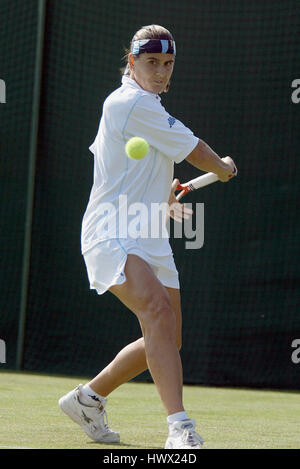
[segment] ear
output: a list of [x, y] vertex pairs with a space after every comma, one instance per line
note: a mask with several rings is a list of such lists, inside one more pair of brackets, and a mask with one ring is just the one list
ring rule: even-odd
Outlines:
[[128, 56], [128, 63], [131, 71], [133, 70], [134, 64], [134, 57], [132, 53], [131, 52]]

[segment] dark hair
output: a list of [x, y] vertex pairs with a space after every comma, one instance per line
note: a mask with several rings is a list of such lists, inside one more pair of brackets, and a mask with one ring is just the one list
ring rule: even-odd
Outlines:
[[121, 69], [121, 73], [124, 75], [129, 75], [130, 73], [128, 62], [128, 57], [131, 52], [133, 43], [135, 41], [145, 39], [158, 39], [175, 41], [172, 35], [167, 29], [159, 25], [154, 24], [150, 25], [144, 26], [136, 32], [131, 41], [129, 49], [125, 49], [125, 56], [123, 57], [123, 61], [126, 62], [126, 66]]
[[165, 28], [159, 25], [153, 24], [152, 25], [144, 26], [139, 30], [137, 31], [132, 39], [131, 43], [133, 43], [133, 41], [145, 39], [155, 39], [170, 40], [174, 41], [174, 39], [171, 33]]

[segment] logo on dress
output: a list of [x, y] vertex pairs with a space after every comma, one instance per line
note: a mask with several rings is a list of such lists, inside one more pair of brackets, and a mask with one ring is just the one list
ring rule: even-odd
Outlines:
[[170, 118], [169, 116], [168, 121], [171, 129], [174, 124], [175, 124], [176, 120], [175, 118], [171, 117]]

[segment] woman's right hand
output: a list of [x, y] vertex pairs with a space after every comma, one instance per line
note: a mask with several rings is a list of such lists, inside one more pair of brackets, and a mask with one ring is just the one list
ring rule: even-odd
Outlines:
[[238, 172], [235, 164], [231, 157], [227, 156], [223, 158], [221, 158], [224, 163], [225, 163], [224, 168], [220, 168], [220, 170], [217, 174], [220, 181], [223, 182], [227, 182], [233, 177], [237, 176]]

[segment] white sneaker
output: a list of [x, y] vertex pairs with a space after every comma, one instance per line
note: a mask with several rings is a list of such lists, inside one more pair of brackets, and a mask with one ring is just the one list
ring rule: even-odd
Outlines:
[[189, 419], [187, 420], [177, 421], [169, 426], [169, 435], [166, 441], [165, 449], [201, 449], [204, 442], [202, 438], [195, 430], [195, 419]]
[[61, 410], [65, 413], [75, 422], [80, 425], [85, 433], [92, 439], [97, 442], [116, 443], [120, 442], [120, 438], [119, 434], [109, 429], [105, 407], [107, 399], [102, 399], [98, 406], [90, 406], [80, 403], [80, 391], [83, 386], [80, 384], [79, 386], [59, 399], [58, 403]]

